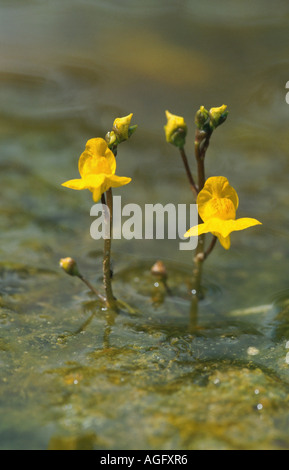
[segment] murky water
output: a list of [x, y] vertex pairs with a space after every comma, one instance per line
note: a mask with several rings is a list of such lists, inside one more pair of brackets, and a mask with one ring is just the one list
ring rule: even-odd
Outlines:
[[[280, 449], [289, 447], [289, 316], [288, 264], [289, 246], [288, 196], [289, 144], [288, 131], [289, 107], [285, 100], [288, 71], [288, 3], [263, 1], [203, 2], [87, 0], [36, 1], [0, 1], [1, 64], [0, 69], [0, 179], [1, 183], [0, 338], [0, 449]], [[132, 177], [132, 183], [115, 191], [124, 203], [189, 203], [191, 196], [179, 156], [164, 140], [165, 109], [184, 116], [189, 126], [187, 153], [193, 156], [194, 114], [200, 105], [217, 106], [226, 103], [230, 112], [227, 122], [214, 133], [207, 157], [207, 175], [225, 175], [241, 197], [238, 216], [256, 217], [264, 225], [232, 235], [232, 247], [227, 253], [219, 244], [206, 263], [204, 273], [205, 298], [199, 305], [198, 319], [192, 318], [189, 292], [193, 254], [179, 250], [176, 240], [113, 240], [114, 292], [136, 310], [134, 314], [123, 312], [117, 316], [108, 313], [79, 280], [67, 276], [57, 267], [60, 257], [74, 256], [84, 274], [101, 289], [102, 242], [90, 238], [91, 193], [71, 191], [60, 186], [62, 182], [77, 176], [77, 160], [88, 138], [106, 135], [115, 117], [134, 113], [133, 124], [139, 124], [136, 134], [118, 150], [118, 174]], [[166, 264], [171, 295], [152, 276], [149, 269], [159, 257]]]

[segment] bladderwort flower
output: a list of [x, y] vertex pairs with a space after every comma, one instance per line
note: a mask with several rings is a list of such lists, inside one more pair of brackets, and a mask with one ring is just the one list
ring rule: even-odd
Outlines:
[[101, 138], [94, 138], [87, 141], [85, 149], [79, 158], [78, 167], [81, 178], [79, 179], [73, 179], [61, 184], [62, 186], [77, 190], [89, 189], [92, 193], [94, 202], [96, 202], [100, 199], [102, 194], [112, 187], [119, 187], [128, 184], [132, 179], [128, 177], [120, 177], [115, 175], [116, 167], [116, 160], [114, 154], [109, 148], [105, 140]]
[[230, 249], [230, 232], [243, 230], [262, 223], [257, 220], [252, 218], [244, 218], [236, 219], [236, 213], [239, 203], [239, 199], [237, 193], [225, 177], [219, 176], [217, 177], [211, 177], [206, 180], [204, 187], [197, 196], [198, 211], [203, 223], [191, 228], [185, 233], [184, 237], [196, 236], [210, 232], [218, 238], [222, 246], [226, 249]]

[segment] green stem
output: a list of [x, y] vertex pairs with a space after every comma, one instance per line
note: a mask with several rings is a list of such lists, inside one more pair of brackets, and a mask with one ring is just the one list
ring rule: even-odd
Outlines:
[[[117, 306], [116, 300], [113, 294], [111, 280], [112, 276], [111, 269], [111, 247], [112, 225], [112, 215], [113, 206], [112, 191], [110, 187], [106, 192], [106, 197], [107, 207], [109, 211], [109, 216], [105, 210], [105, 222], [109, 230], [108, 231], [109, 237], [104, 239], [104, 246], [103, 269], [104, 285], [106, 296], [106, 301], [107, 307], [116, 310]], [[103, 194], [102, 199], [102, 203], [105, 204], [105, 198]]]

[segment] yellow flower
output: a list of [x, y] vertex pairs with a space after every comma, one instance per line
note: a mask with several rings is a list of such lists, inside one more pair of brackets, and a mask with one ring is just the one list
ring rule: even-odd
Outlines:
[[255, 225], [261, 224], [258, 220], [251, 218], [244, 218], [236, 219], [236, 213], [239, 203], [239, 198], [234, 188], [230, 186], [227, 178], [220, 176], [208, 178], [203, 188], [198, 195], [197, 200], [199, 214], [204, 223], [198, 225], [191, 228], [185, 233], [185, 237], [195, 236], [210, 232], [218, 238], [222, 246], [226, 249], [230, 249], [230, 233], [234, 231], [240, 231]]
[[187, 132], [187, 126], [185, 122], [183, 117], [171, 114], [169, 111], [166, 111], [167, 123], [164, 127], [167, 142], [181, 148], [185, 146], [185, 140]]
[[77, 190], [89, 189], [93, 194], [93, 199], [96, 203], [101, 197], [101, 195], [111, 187], [118, 187], [128, 184], [132, 178], [115, 176], [116, 166], [116, 160], [113, 152], [109, 149], [107, 144], [103, 138], [94, 138], [87, 141], [85, 150], [81, 155], [79, 159], [78, 167], [81, 179], [76, 179], [70, 180], [62, 184], [63, 186]]

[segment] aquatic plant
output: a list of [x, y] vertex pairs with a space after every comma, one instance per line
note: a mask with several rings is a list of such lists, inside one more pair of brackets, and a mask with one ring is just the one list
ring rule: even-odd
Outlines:
[[79, 277], [106, 305], [110, 309], [117, 310], [120, 305], [124, 305], [122, 301], [117, 301], [113, 293], [112, 284], [111, 257], [111, 242], [113, 229], [112, 225], [113, 203], [112, 188], [119, 187], [128, 184], [132, 179], [128, 177], [120, 177], [115, 175], [116, 169], [116, 157], [118, 145], [128, 139], [132, 134], [136, 130], [137, 126], [129, 126], [133, 115], [132, 112], [130, 115], [115, 119], [111, 131], [106, 134], [105, 139], [99, 137], [88, 140], [84, 151], [79, 158], [78, 167], [81, 178], [70, 180], [61, 185], [76, 190], [89, 189], [92, 193], [94, 203], [101, 199], [106, 226], [106, 231], [107, 235], [104, 239], [103, 272], [104, 285], [105, 289], [105, 298], [101, 295], [79, 271], [74, 260], [68, 257], [60, 260], [60, 266], [70, 275]]
[[[195, 138], [194, 145], [197, 168], [197, 183], [192, 174], [185, 149], [187, 126], [183, 117], [175, 115], [166, 110], [167, 123], [164, 127], [167, 142], [178, 148], [183, 162], [190, 186], [198, 206], [198, 225], [191, 227], [184, 235], [185, 237], [198, 236], [198, 242], [194, 258], [193, 284], [191, 291], [193, 295], [192, 310], [192, 316], [196, 315], [198, 300], [204, 297], [201, 281], [202, 265], [214, 248], [217, 239], [225, 249], [230, 249], [230, 234], [234, 231], [239, 231], [262, 223], [252, 218], [244, 218], [236, 219], [236, 212], [239, 202], [238, 195], [225, 176], [216, 176], [206, 179], [205, 172], [205, 158], [213, 132], [226, 121], [228, 114], [227, 106], [223, 105], [208, 110], [202, 105], [195, 115]], [[205, 234], [210, 232], [213, 236], [209, 245], [205, 248]]]
[[[191, 291], [193, 295], [192, 312], [196, 314], [198, 302], [203, 296], [201, 277], [203, 264], [213, 250], [218, 239], [223, 248], [229, 250], [231, 243], [230, 236], [232, 232], [242, 230], [262, 223], [256, 219], [250, 218], [236, 219], [236, 213], [239, 203], [239, 198], [237, 192], [229, 183], [228, 179], [223, 176], [213, 176], [206, 179], [205, 172], [205, 158], [213, 132], [226, 121], [228, 115], [227, 106], [223, 105], [208, 110], [202, 105], [195, 114], [195, 133], [194, 150], [197, 169], [197, 178], [195, 179], [191, 170], [185, 148], [187, 133], [187, 125], [183, 117], [166, 111], [167, 122], [164, 128], [167, 142], [178, 148], [182, 159], [189, 184], [198, 208], [198, 224], [188, 229], [184, 235], [186, 237], [199, 237], [194, 257], [193, 282]], [[80, 178], [67, 181], [61, 185], [76, 190], [89, 189], [95, 203], [101, 199], [106, 226], [106, 234], [104, 238], [103, 275], [105, 296], [101, 295], [79, 271], [75, 261], [70, 258], [63, 258], [60, 262], [61, 267], [70, 275], [79, 277], [98, 297], [108, 308], [117, 311], [119, 307], [130, 308], [122, 301], [115, 298], [112, 288], [111, 255], [111, 242], [113, 230], [113, 203], [112, 188], [123, 186], [130, 182], [132, 178], [116, 175], [116, 157], [119, 144], [128, 140], [138, 126], [130, 126], [133, 113], [126, 116], [115, 119], [111, 130], [106, 134], [105, 139], [99, 137], [88, 140], [84, 151], [79, 158], [78, 167]], [[152, 274], [159, 276], [167, 293], [171, 293], [166, 281], [167, 275], [164, 265], [159, 261], [152, 267]], [[205, 246], [205, 236], [209, 233], [213, 234], [209, 245]]]

